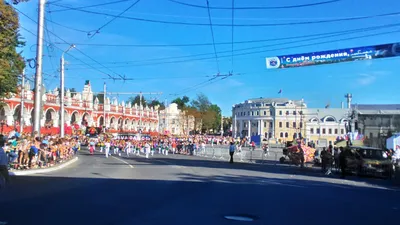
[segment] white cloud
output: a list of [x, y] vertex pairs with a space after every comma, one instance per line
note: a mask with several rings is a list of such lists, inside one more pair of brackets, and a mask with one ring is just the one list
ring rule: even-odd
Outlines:
[[376, 79], [376, 75], [372, 74], [360, 74], [358, 79], [357, 80], [358, 84], [364, 86], [366, 86], [372, 84]]
[[357, 81], [358, 85], [365, 86], [369, 85], [375, 82], [379, 76], [382, 76], [390, 74], [390, 72], [388, 71], [374, 71], [370, 73], [365, 73], [359, 74]]

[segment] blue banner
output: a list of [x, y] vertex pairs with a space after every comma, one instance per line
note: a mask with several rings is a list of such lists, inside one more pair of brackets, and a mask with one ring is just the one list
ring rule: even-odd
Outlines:
[[292, 55], [272, 57], [266, 58], [266, 65], [267, 69], [287, 68], [296, 67], [310, 66], [315, 65], [328, 64], [353, 61], [360, 60], [369, 60], [377, 58], [384, 58], [400, 56], [400, 43], [391, 43], [393, 44], [388, 44], [372, 46], [349, 48], [345, 49], [325, 51]]

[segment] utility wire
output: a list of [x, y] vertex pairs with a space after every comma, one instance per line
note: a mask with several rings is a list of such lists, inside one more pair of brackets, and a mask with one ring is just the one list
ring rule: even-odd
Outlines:
[[[314, 34], [306, 35], [285, 37], [268, 39], [260, 40], [238, 41], [234, 42], [234, 44], [252, 43], [269, 42], [284, 40], [294, 40], [303, 38], [316, 37], [320, 37], [317, 39], [323, 38], [330, 37], [334, 34], [340, 34], [335, 36], [340, 36], [344, 34], [350, 34], [371, 31], [400, 26], [400, 23], [396, 23], [394, 24], [390, 24], [368, 27], [347, 30]], [[154, 58], [142, 60], [113, 62], [103, 62], [103, 64], [123, 64], [143, 62], [151, 62], [165, 60], [176, 59], [189, 58], [209, 55], [213, 55], [215, 53], [203, 53], [199, 54], [196, 54], [181, 56], [172, 57]], [[168, 45], [146, 45], [146, 47], [159, 47], [164, 46], [162, 47], [183, 46], [195, 46], [212, 45], [212, 43], [200, 43], [196, 44], [188, 44], [174, 45], [176, 44]], [[138, 47], [141, 45], [113, 45], [113, 47]], [[101, 44], [88, 44], [80, 43], [76, 45], [85, 46], [104, 46]], [[215, 43], [216, 45], [221, 44], [231, 44], [231, 42], [222, 42], [218, 43]], [[257, 48], [268, 47], [272, 45], [266, 45], [255, 47]], [[219, 53], [226, 53], [230, 51], [220, 51]], [[249, 48], [240, 49], [234, 50], [237, 51], [244, 50]], [[57, 44], [65, 44], [62, 42], [54, 42]], [[271, 46], [277, 45], [286, 44], [284, 43], [279, 43]], [[291, 43], [297, 43], [300, 41], [290, 42]], [[104, 45], [108, 46], [110, 45], [104, 44]], [[253, 47], [249, 49], [255, 49]], [[78, 63], [74, 65], [79, 65]]]
[[[239, 56], [255, 54], [287, 49], [298, 48], [320, 44], [331, 43], [350, 40], [370, 37], [389, 34], [396, 33], [400, 32], [400, 30], [396, 30], [394, 31], [387, 32], [358, 36], [349, 38], [345, 38], [334, 40], [319, 42], [312, 43], [300, 45], [291, 46], [287, 47], [283, 47], [271, 49], [255, 51], [241, 53], [233, 54], [233, 56]], [[176, 63], [189, 62], [205, 60], [209, 60], [215, 58], [212, 56], [207, 57], [193, 59], [190, 59], [170, 61], [165, 62], [153, 63], [134, 65], [128, 65], [114, 66], [110, 68], [113, 68], [134, 67], [139, 66], [143, 66], [156, 65]], [[320, 38], [312, 38], [293, 42], [278, 43], [279, 46], [298, 43], [301, 42], [305, 42], [315, 40], [320, 40]], [[272, 44], [268, 45], [235, 50], [236, 52], [239, 51], [254, 49], [258, 49], [268, 47], [273, 47], [278, 44]], [[228, 55], [219, 55], [219, 58], [223, 58], [232, 57], [229, 53]], [[227, 53], [231, 51], [229, 50], [227, 51], [222, 51], [218, 53]], [[341, 34], [336, 35], [332, 35], [328, 37], [342, 36]], [[73, 69], [78, 69], [77, 67]]]
[[[70, 9], [64, 9], [52, 10], [49, 12], [61, 12], [66, 11], [79, 9], [83, 9], [95, 7], [109, 5], [115, 4], [123, 2], [131, 1], [133, 0], [117, 0], [119, 1], [108, 2], [99, 4], [83, 6], [79, 7], [77, 7]], [[47, 4], [52, 4], [58, 6], [57, 4], [53, 3], [49, 3]]]
[[117, 19], [121, 17], [122, 15], [133, 7], [138, 3], [141, 1], [139, 0], [137, 0], [133, 3], [127, 8], [120, 13], [115, 17], [110, 20], [106, 23], [97, 29], [93, 34], [89, 33], [88, 34], [89, 37], [92, 38], [97, 34], [100, 33], [100, 30], [107, 26]]
[[231, 69], [233, 73], [233, 67], [234, 63], [233, 59], [234, 47], [234, 18], [235, 6], [235, 2], [236, 1], [232, 0], [232, 6], [231, 15], [232, 13], [231, 19], [232, 17], [231, 25], [232, 23], [231, 32]]
[[51, 21], [45, 18], [45, 20], [49, 22], [64, 28], [78, 32], [85, 33], [87, 34], [89, 32], [87, 31], [75, 28], [61, 24], [52, 20]]
[[218, 57], [216, 49], [214, 33], [213, 28], [212, 22], [211, 15], [209, 7], [209, 2], [210, 1], [206, 0], [208, 9], [208, 14], [209, 22], [211, 33], [213, 46], [215, 58], [216, 61], [218, 74], [220, 73]]
[[[97, 71], [110, 77], [110, 79], [116, 80], [114, 79], [117, 79], [113, 77], [107, 73], [104, 72], [89, 64], [74, 56], [68, 52], [66, 54], [78, 61], [79, 61], [85, 65]], [[23, 27], [23, 26], [18, 27], [21, 29], [22, 29], [36, 37], [37, 37], [37, 34], [36, 34], [28, 29]], [[56, 48], [60, 50], [60, 51], [64, 51], [64, 50], [56, 46], [53, 46]], [[43, 41], [47, 42], [48, 43], [47, 41], [43, 39]]]
[[[276, 38], [264, 39], [255, 40], [235, 41], [233, 43], [236, 44], [244, 44], [257, 43], [277, 41], [284, 40], [298, 39], [317, 36], [323, 36], [333, 34], [341, 34], [362, 32], [372, 30], [382, 29], [392, 27], [400, 26], [400, 23], [393, 23], [395, 24], [390, 24], [367, 27], [347, 30], [341, 31], [329, 32], [306, 35], [294, 36]], [[197, 43], [175, 44], [117, 44], [101, 43], [95, 44], [97, 43], [83, 43], [75, 42], [77, 45], [84, 46], [110, 47], [150, 47], [148, 48], [155, 47], [184, 47], [209, 46], [214, 44], [213, 42], [207, 43]], [[231, 45], [232, 42], [216, 42], [215, 41], [215, 45]], [[55, 44], [64, 44], [66, 43], [60, 42], [55, 42]]]
[[[352, 17], [332, 19], [320, 20], [315, 20], [298, 22], [280, 23], [271, 23], [249, 24], [234, 24], [235, 27], [266, 27], [285, 26], [300, 25], [313, 24], [330, 23], [334, 22], [353, 21], [368, 19], [400, 15], [400, 12], [391, 12], [393, 13], [388, 13], [365, 16]], [[209, 23], [194, 23], [178, 21], [177, 22], [173, 21], [157, 20], [144, 18], [125, 16], [121, 15], [121, 16], [107, 13], [92, 11], [81, 9], [74, 9], [74, 10], [88, 13], [93, 14], [112, 17], [116, 17], [118, 18], [138, 21], [155, 23], [166, 24], [182, 25], [195, 26], [209, 26]], [[230, 24], [215, 24], [214, 22], [213, 26], [228, 27], [233, 26]], [[73, 9], [72, 7], [56, 5], [62, 7], [69, 9]]]
[[[80, 50], [76, 48], [77, 51], [91, 59], [98, 64], [104, 68], [105, 68], [111, 71], [116, 74], [118, 73], [113, 72], [113, 71], [106, 67], [102, 64], [95, 60], [91, 57], [86, 54]], [[13, 7], [16, 11], [23, 15], [32, 21], [37, 24], [37, 22], [29, 16], [21, 11], [14, 7]], [[69, 45], [71, 45], [71, 43], [69, 43], [62, 38], [55, 34], [54, 32], [48, 31], [49, 32], [56, 37], [65, 43]], [[115, 80], [116, 78], [107, 73], [101, 72], [107, 75], [112, 79]], [[91, 68], [95, 68], [96, 67], [90, 66]], [[123, 78], [120, 74], [121, 79], [123, 79]], [[63, 50], [59, 48], [62, 52]], [[35, 33], [34, 36], [37, 36]], [[99, 71], [97, 68], [95, 69]], [[71, 54], [68, 55], [72, 56]], [[73, 58], [77, 59], [76, 57]], [[81, 61], [82, 63], [82, 60], [78, 60]], [[87, 63], [86, 65], [88, 65]]]
[[[342, 1], [343, 0], [327, 0], [329, 1], [324, 1], [315, 3], [303, 4], [296, 5], [280, 6], [263, 6], [243, 7], [237, 7], [234, 9], [239, 10], [248, 10], [277, 9], [287, 9], [296, 8], [309, 7], [321, 5], [329, 4]], [[187, 3], [175, 0], [169, 0], [167, 1], [182, 5], [197, 8], [201, 8], [206, 9], [209, 7], [200, 5], [199, 5]], [[234, 8], [227, 7], [210, 7], [211, 9], [215, 9], [230, 10]]]

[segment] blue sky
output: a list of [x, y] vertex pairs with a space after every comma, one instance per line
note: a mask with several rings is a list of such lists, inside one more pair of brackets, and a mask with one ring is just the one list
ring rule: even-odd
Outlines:
[[[170, 101], [179, 96], [186, 95], [192, 98], [199, 92], [206, 94], [212, 102], [218, 104], [222, 109], [224, 115], [231, 115], [231, 106], [250, 98], [267, 97], [280, 97], [278, 90], [283, 89], [282, 97], [293, 99], [304, 99], [309, 107], [323, 107], [328, 103], [333, 107], [339, 107], [345, 93], [352, 93], [354, 103], [398, 103], [399, 95], [395, 84], [399, 79], [399, 69], [400, 58], [394, 58], [298, 68], [267, 70], [265, 64], [266, 57], [397, 42], [400, 42], [400, 33], [394, 33], [344, 41], [311, 45], [307, 47], [282, 49], [273, 51], [269, 49], [288, 47], [358, 36], [382, 33], [399, 30], [400, 26], [378, 30], [308, 41], [303, 39], [283, 40], [261, 43], [234, 44], [234, 50], [265, 45], [270, 46], [246, 51], [234, 52], [234, 54], [256, 51], [261, 53], [233, 56], [233, 64], [230, 55], [231, 45], [216, 45], [217, 52], [226, 51], [218, 54], [219, 70], [222, 75], [233, 71], [234, 76], [203, 86], [196, 86], [218, 73], [218, 69], [212, 45], [177, 47], [168, 45], [194, 43], [212, 43], [210, 26], [196, 26], [150, 23], [120, 18], [108, 25], [92, 38], [88, 38], [87, 32], [94, 31], [110, 20], [111, 17], [75, 11], [51, 12], [62, 8], [51, 3], [73, 7], [77, 7], [109, 2], [113, 0], [64, 0], [58, 1], [52, 0], [46, 7], [46, 25], [49, 32], [45, 31], [45, 40], [53, 44], [44, 49], [43, 66], [46, 87], [53, 89], [59, 85], [58, 71], [61, 49], [67, 49], [68, 45], [50, 33], [56, 34], [68, 42], [76, 44], [77, 48], [91, 58], [74, 49], [69, 52], [75, 57], [105, 73], [120, 74], [137, 80], [121, 81], [106, 80], [107, 76], [75, 59], [71, 55], [66, 55], [66, 86], [81, 91], [85, 80], [90, 80], [94, 91], [102, 91], [103, 83], [107, 82], [108, 92], [163, 92], [162, 96], [156, 95], [150, 97]], [[331, 4], [304, 8], [269, 10], [235, 10], [235, 24], [283, 23], [343, 18], [396, 12], [400, 7], [400, 1], [390, 0], [380, 0], [378, 8], [375, 1], [369, 1], [344, 0]], [[234, 41], [241, 41], [291, 37], [347, 30], [398, 23], [400, 15], [361, 20], [316, 24], [266, 27], [234, 27]], [[209, 23], [207, 9], [189, 7], [175, 4], [167, 0], [143, 0], [125, 13], [125, 16], [159, 20], [195, 23]], [[101, 6], [85, 9], [92, 11], [117, 15], [135, 1], [128, 1], [112, 5]], [[27, 42], [22, 55], [27, 58], [35, 57], [36, 37], [21, 28], [21, 33]], [[213, 24], [231, 24], [231, 10], [216, 10], [210, 10]], [[231, 27], [214, 27], [215, 42], [231, 42]], [[37, 0], [19, 4], [17, 8], [37, 21]], [[287, 0], [268, 3], [268, 6], [275, 6], [314, 3], [323, 0]], [[91, 46], [87, 44], [111, 44], [166, 45], [165, 47], [115, 47]], [[236, 0], [235, 7], [266, 6], [265, 1], [257, 0], [250, 1]], [[37, 28], [36, 23], [20, 14], [21, 26], [35, 33]], [[231, 7], [231, 1], [223, 0], [209, 0], [211, 6]], [[207, 53], [211, 53], [201, 58], [210, 57], [205, 60], [191, 60], [197, 57], [181, 58], [172, 58]], [[206, 0], [182, 0], [193, 4], [206, 5]], [[55, 24], [50, 21], [86, 32], [75, 31]], [[27, 75], [34, 76], [34, 70], [27, 68]], [[120, 100], [130, 97], [121, 94]], [[293, 44], [281, 44], [289, 42]]]

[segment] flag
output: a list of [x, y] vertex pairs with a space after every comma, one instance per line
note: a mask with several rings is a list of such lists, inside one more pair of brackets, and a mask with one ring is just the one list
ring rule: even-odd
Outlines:
[[282, 92], [282, 89], [280, 89], [278, 93], [279, 94], [283, 93]]

